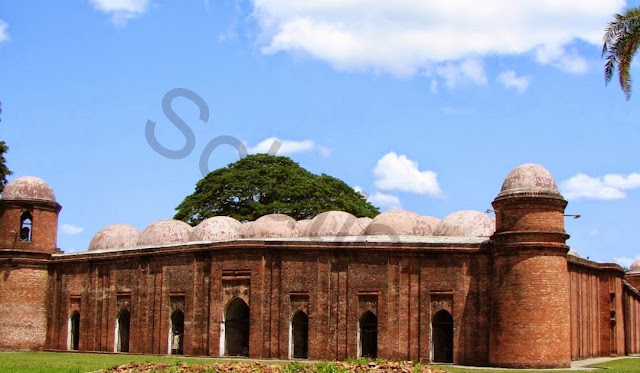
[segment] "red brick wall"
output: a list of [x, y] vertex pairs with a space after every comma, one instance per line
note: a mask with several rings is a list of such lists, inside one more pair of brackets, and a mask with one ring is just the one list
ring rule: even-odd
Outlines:
[[624, 278], [625, 281], [636, 289], [640, 291], [640, 273], [636, 273], [632, 274], [627, 273]]
[[[57, 244], [57, 229], [59, 205], [53, 202], [8, 201], [0, 200], [0, 248], [5, 249], [25, 250], [52, 253], [56, 252]], [[29, 211], [33, 217], [32, 224], [31, 241], [21, 241], [19, 233], [21, 226], [21, 217], [24, 211]]]
[[494, 272], [492, 277], [493, 297], [491, 320], [490, 365], [510, 367], [566, 367], [571, 360], [570, 338], [569, 278], [567, 268], [566, 256], [559, 252], [546, 252], [541, 248], [528, 250], [520, 249], [513, 253], [502, 253], [494, 258]]
[[194, 247], [158, 249], [154, 254], [134, 253], [103, 254], [103, 259], [87, 260], [96, 256], [59, 257], [53, 263], [51, 291], [54, 295], [54, 311], [51, 318], [49, 348], [66, 350], [68, 321], [79, 300], [81, 316], [80, 351], [113, 351], [115, 324], [120, 296], [130, 296], [131, 323], [132, 327], [131, 352], [165, 354], [168, 350], [169, 319], [173, 301], [183, 299], [185, 315], [185, 354], [220, 356], [220, 326], [226, 305], [235, 297], [241, 297], [250, 306], [250, 358], [289, 358], [289, 321], [300, 308], [309, 316], [309, 359], [343, 359], [358, 355], [357, 329], [359, 318], [369, 309], [379, 317], [378, 356], [390, 359], [430, 360], [431, 356], [430, 323], [434, 313], [444, 307], [454, 316], [454, 361], [461, 364], [486, 365], [488, 347], [489, 291], [488, 286], [489, 252], [474, 245], [463, 247], [407, 248], [345, 247], [332, 249], [330, 244], [323, 247], [298, 247], [294, 244], [262, 248], [263, 242], [256, 247], [235, 245], [211, 245], [204, 251], [194, 251]]
[[640, 354], [640, 292], [628, 286], [624, 286], [624, 311], [625, 333], [626, 354]]
[[40, 267], [23, 264], [12, 265], [0, 262], [0, 323], [1, 327], [0, 340], [0, 350], [23, 350], [42, 349], [45, 345], [47, 325], [47, 294], [49, 277], [46, 267]]
[[496, 212], [496, 232], [492, 237], [494, 244], [492, 251], [493, 263], [492, 286], [491, 322], [489, 361], [492, 366], [541, 368], [566, 367], [570, 365], [571, 355], [570, 300], [569, 290], [570, 282], [566, 255], [568, 248], [564, 243], [568, 237], [564, 230], [564, 209], [567, 203], [559, 194], [533, 192], [508, 195], [499, 195], [492, 204]]
[[572, 359], [579, 359], [600, 356], [601, 352], [600, 341], [601, 328], [600, 325], [601, 299], [599, 291], [600, 277], [600, 271], [590, 266], [581, 265], [574, 259], [570, 257], [569, 259], [574, 261], [569, 264], [570, 277], [571, 311], [571, 353]]
[[[80, 351], [114, 351], [116, 317], [124, 306], [131, 312], [131, 353], [167, 354], [171, 311], [177, 307], [185, 312], [185, 354], [219, 356], [222, 315], [229, 301], [240, 296], [250, 307], [250, 358], [289, 358], [289, 324], [292, 314], [302, 309], [309, 317], [309, 359], [342, 359], [358, 355], [357, 327], [360, 316], [367, 310], [374, 312], [379, 320], [378, 357], [390, 359], [431, 360], [431, 319], [442, 308], [454, 315], [454, 362], [467, 365], [552, 366], [565, 365], [569, 358], [618, 355], [639, 349], [639, 296], [623, 284], [618, 270], [580, 259], [568, 260], [557, 248], [543, 247], [505, 251], [492, 257], [492, 250], [478, 245], [445, 246], [421, 245], [331, 244], [238, 242], [105, 253], [54, 257], [48, 270], [28, 268], [24, 258], [13, 270], [3, 264], [4, 281], [0, 290], [0, 322], [17, 330], [3, 335], [2, 349], [42, 349], [46, 332], [46, 348], [67, 350], [68, 320], [73, 311], [80, 311]], [[24, 257], [34, 254], [15, 251]]]

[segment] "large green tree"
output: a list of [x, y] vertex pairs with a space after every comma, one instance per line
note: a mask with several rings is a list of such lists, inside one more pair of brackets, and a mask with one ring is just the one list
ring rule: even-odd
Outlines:
[[379, 209], [372, 205], [359, 193], [342, 181], [326, 174], [316, 175], [306, 170], [287, 157], [257, 154], [248, 156], [223, 168], [212, 171], [197, 183], [194, 193], [186, 197], [177, 208], [175, 218], [194, 225], [209, 217], [220, 215], [230, 216], [241, 221], [250, 221], [271, 213], [285, 214], [297, 219], [311, 218], [320, 213], [331, 210], [339, 210], [349, 212], [357, 216], [373, 217], [379, 213]]
[[[3, 189], [7, 182], [7, 177], [13, 173], [7, 168], [6, 162], [5, 153], [9, 150], [5, 142], [6, 141], [0, 141], [0, 193], [2, 193]], [[0, 114], [2, 113], [1, 102], [0, 104]]]
[[624, 14], [616, 14], [613, 21], [609, 23], [605, 30], [604, 40], [602, 54], [605, 59], [605, 67], [604, 69], [605, 81], [608, 84], [611, 80], [617, 68], [618, 74], [619, 82], [627, 100], [631, 97], [631, 82], [630, 67], [634, 56], [640, 45], [640, 7], [628, 9]]

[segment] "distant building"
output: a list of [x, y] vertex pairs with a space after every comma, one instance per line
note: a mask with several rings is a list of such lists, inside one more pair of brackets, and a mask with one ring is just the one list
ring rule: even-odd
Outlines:
[[39, 178], [20, 177], [7, 185], [0, 201], [0, 349], [35, 349], [217, 356], [231, 355], [255, 358], [345, 359], [358, 356], [457, 363], [467, 365], [540, 368], [569, 366], [572, 359], [640, 353], [640, 263], [636, 262], [626, 275], [618, 265], [582, 259], [565, 244], [564, 215], [566, 204], [549, 172], [540, 166], [529, 164], [518, 167], [509, 174], [493, 203], [496, 219], [484, 213], [470, 211], [456, 212], [441, 220], [400, 210], [388, 211], [371, 220], [336, 211], [323, 213], [311, 220], [298, 222], [284, 215], [268, 215], [245, 225], [227, 217], [214, 217], [193, 228], [177, 220], [160, 220], [140, 232], [127, 224], [112, 225], [95, 234], [87, 252], [63, 254], [56, 247], [59, 206], [50, 187]]

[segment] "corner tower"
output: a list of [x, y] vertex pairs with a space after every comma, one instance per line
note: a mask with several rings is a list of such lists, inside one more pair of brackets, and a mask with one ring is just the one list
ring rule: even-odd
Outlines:
[[50, 186], [40, 179], [35, 177], [28, 176], [18, 178], [12, 181], [5, 187], [0, 200], [0, 249], [32, 251], [51, 253], [57, 252], [57, 237], [58, 215], [61, 207], [56, 201], [54, 193]]
[[490, 343], [489, 360], [492, 366], [526, 368], [546, 368], [569, 367], [571, 361], [569, 279], [566, 256], [569, 248], [564, 242], [569, 238], [564, 229], [564, 212], [567, 202], [559, 193], [555, 182], [549, 171], [539, 165], [527, 164], [516, 168], [506, 178], [498, 195], [492, 203], [496, 214], [496, 233], [491, 237], [493, 265]]
[[58, 251], [56, 246], [58, 214], [61, 207], [56, 201], [52, 189], [43, 181], [34, 177], [22, 177], [12, 181], [5, 187], [0, 200], [0, 300], [0, 324], [2, 328], [0, 335], [0, 349], [21, 350], [36, 350], [44, 348], [46, 344], [48, 307], [50, 307], [48, 292], [49, 286], [49, 266], [51, 255]]

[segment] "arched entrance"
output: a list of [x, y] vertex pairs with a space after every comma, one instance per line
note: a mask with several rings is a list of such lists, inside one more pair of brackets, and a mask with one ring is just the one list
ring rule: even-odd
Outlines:
[[436, 362], [453, 363], [453, 317], [447, 310], [440, 310], [434, 316], [432, 324], [432, 335], [433, 361]]
[[130, 314], [128, 310], [125, 309], [120, 312], [117, 321], [116, 338], [117, 336], [116, 351], [119, 352], [129, 352], [130, 332]]
[[377, 358], [377, 345], [378, 323], [378, 319], [376, 315], [370, 311], [366, 311], [361, 317], [359, 323], [359, 356], [373, 359]]
[[80, 315], [78, 311], [74, 311], [71, 316], [69, 320], [69, 337], [68, 350], [79, 350], [79, 333]]
[[184, 352], [183, 348], [184, 344], [184, 314], [181, 310], [177, 310], [172, 313], [171, 319], [170, 342], [171, 355], [172, 354], [182, 355]]
[[291, 353], [291, 357], [298, 359], [308, 359], [308, 316], [302, 311], [298, 311], [291, 320], [291, 341], [290, 345]]
[[234, 356], [249, 356], [249, 307], [241, 298], [236, 298], [228, 304], [224, 317], [225, 323], [225, 355]]

